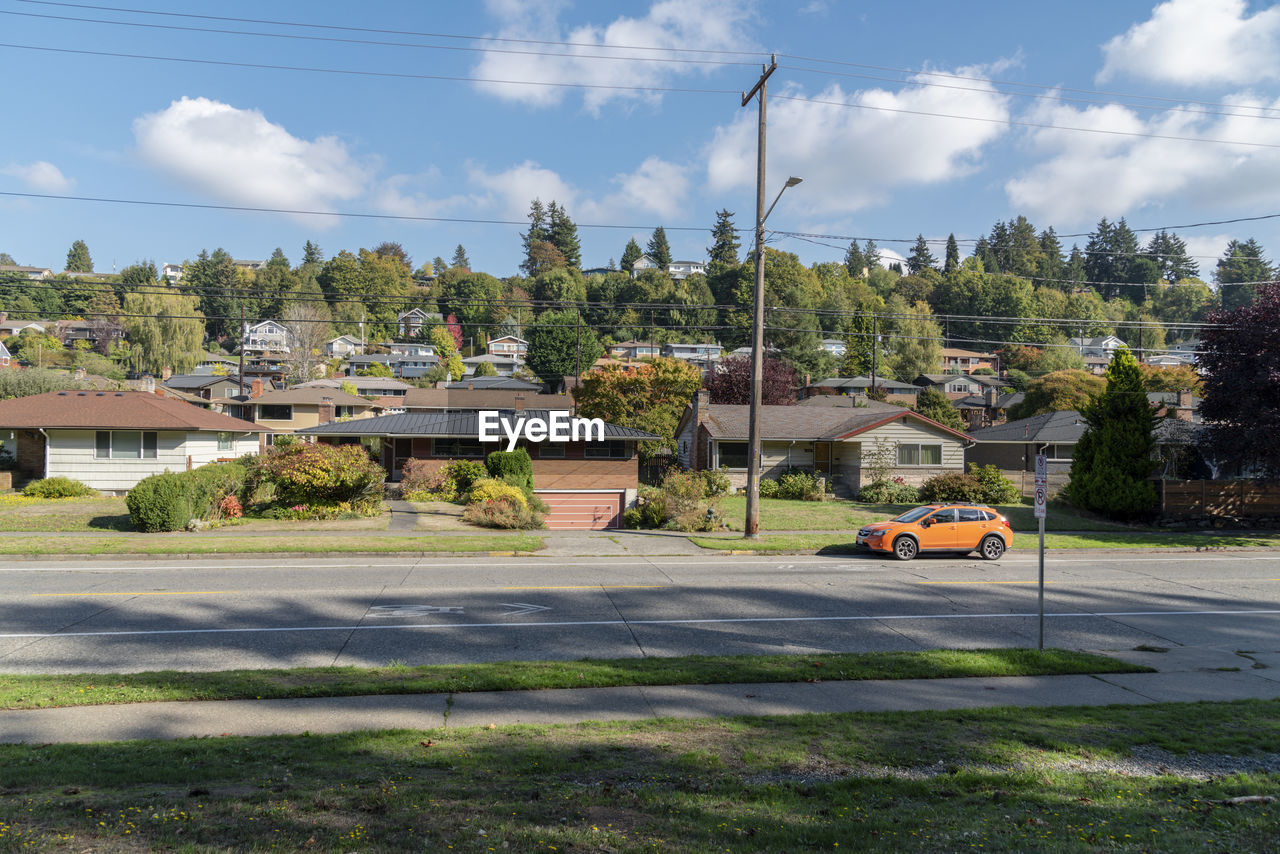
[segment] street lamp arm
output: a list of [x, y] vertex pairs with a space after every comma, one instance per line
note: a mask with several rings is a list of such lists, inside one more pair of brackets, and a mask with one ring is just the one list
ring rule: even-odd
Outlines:
[[787, 189], [801, 183], [803, 179], [791, 176], [781, 189], [758, 224], [758, 228], [762, 229], [768, 217]]

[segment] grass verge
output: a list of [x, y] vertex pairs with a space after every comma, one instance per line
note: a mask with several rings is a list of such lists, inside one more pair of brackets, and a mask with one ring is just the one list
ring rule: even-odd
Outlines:
[[[1076, 534], [1046, 534], [1046, 550], [1177, 548], [1181, 549], [1280, 548], [1280, 537], [1260, 534], [1124, 533], [1097, 532]], [[703, 549], [765, 553], [818, 552], [824, 554], [854, 554], [859, 552], [854, 542], [854, 531], [834, 534], [779, 534], [763, 535], [757, 540], [690, 536], [690, 541]], [[1014, 534], [1013, 550], [1038, 550], [1038, 534]]]
[[817, 656], [698, 656], [663, 658], [478, 663], [462, 665], [392, 666], [371, 669], [347, 667], [201, 672], [160, 671], [134, 674], [0, 675], [0, 708], [10, 709], [183, 700], [267, 699], [599, 687], [991, 676], [1012, 676], [1143, 672], [1148, 669], [1112, 658], [1063, 650], [995, 649], [833, 654]]
[[1264, 772], [1280, 750], [1280, 701], [1042, 709], [997, 709], [503, 727], [82, 745], [0, 746], [0, 850], [93, 850], [498, 851], [691, 852], [757, 851], [1066, 852], [1084, 851], [1173, 852], [1273, 850], [1280, 809], [1273, 800], [1235, 801], [1275, 793], [1277, 775]]
[[81, 537], [58, 539], [42, 539], [34, 537], [16, 537], [0, 540], [0, 554], [17, 555], [56, 555], [173, 554], [286, 553], [294, 552], [322, 554], [354, 553], [489, 552], [534, 552], [546, 547], [543, 538], [529, 534], [432, 537], [427, 535], [397, 537], [393, 536], [317, 535], [257, 536], [251, 538], [216, 538], [198, 534], [135, 535], [130, 537]]

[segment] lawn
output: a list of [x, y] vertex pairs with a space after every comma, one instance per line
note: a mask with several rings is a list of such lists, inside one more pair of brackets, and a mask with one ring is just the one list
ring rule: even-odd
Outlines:
[[0, 532], [28, 531], [49, 532], [98, 532], [109, 531], [124, 532], [133, 530], [123, 497], [101, 497], [58, 499], [39, 499], [16, 495], [0, 495]]
[[130, 674], [0, 675], [0, 709], [25, 709], [64, 706], [188, 700], [274, 699], [392, 694], [446, 693], [566, 688], [740, 683], [1119, 673], [1143, 672], [1146, 668], [1103, 656], [1060, 650], [992, 649], [808, 655], [734, 656], [699, 656], [568, 661], [516, 661], [454, 665], [306, 668], [192, 673], [169, 671]]
[[0, 746], [0, 850], [181, 850], [626, 852], [823, 851], [1144, 852], [1275, 851], [1280, 807], [1272, 797], [1279, 777], [1267, 772], [1280, 748], [1280, 701], [1241, 702], [1044, 709], [996, 709], [500, 727], [257, 738], [229, 737], [115, 744]]

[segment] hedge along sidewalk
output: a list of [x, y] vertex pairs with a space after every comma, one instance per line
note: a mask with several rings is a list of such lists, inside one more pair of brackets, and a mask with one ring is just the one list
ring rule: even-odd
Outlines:
[[0, 675], [0, 709], [27, 709], [166, 701], [272, 699], [537, 690], [569, 688], [951, 678], [1136, 673], [1155, 672], [1150, 668], [1099, 655], [1056, 649], [991, 649], [807, 655], [719, 656], [561, 661], [518, 661], [451, 665], [309, 668], [207, 672], [160, 671], [131, 674]]
[[[1140, 532], [1130, 533], [1110, 532], [1046, 533], [1046, 550], [1120, 549], [1177, 549], [1191, 551], [1214, 549], [1280, 549], [1280, 534], [1207, 534]], [[689, 540], [700, 548], [734, 553], [849, 554], [865, 552], [856, 545], [854, 532], [786, 533], [766, 534], [758, 538], [689, 536]], [[1015, 534], [1011, 550], [1038, 551], [1038, 534]]]
[[492, 553], [503, 555], [539, 552], [547, 545], [542, 537], [525, 534], [460, 534], [438, 533], [408, 536], [388, 535], [366, 536], [377, 532], [360, 532], [362, 536], [352, 537], [350, 532], [335, 534], [309, 532], [288, 536], [257, 535], [250, 540], [222, 537], [214, 539], [201, 534], [134, 534], [121, 536], [75, 535], [8, 535], [0, 540], [0, 555], [20, 557], [91, 555], [220, 555], [268, 553], [325, 554], [457, 554]]

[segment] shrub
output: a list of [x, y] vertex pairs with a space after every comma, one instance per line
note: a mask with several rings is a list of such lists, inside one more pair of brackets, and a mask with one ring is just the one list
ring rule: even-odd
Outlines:
[[979, 503], [983, 501], [984, 489], [983, 484], [972, 474], [961, 472], [948, 472], [931, 477], [920, 487], [919, 494], [921, 502], [964, 502]]
[[26, 485], [23, 491], [24, 496], [49, 499], [57, 499], [98, 495], [98, 492], [79, 481], [66, 477], [58, 476], [34, 481]]
[[524, 489], [533, 490], [533, 469], [531, 459], [526, 449], [519, 448], [513, 451], [493, 451], [487, 457], [485, 463], [488, 473], [494, 478], [505, 481]]
[[511, 499], [498, 499], [469, 504], [464, 511], [462, 519], [469, 523], [485, 527], [508, 529], [535, 529], [544, 527], [542, 516], [526, 506]]
[[464, 498], [470, 491], [474, 483], [489, 476], [488, 471], [484, 463], [476, 460], [453, 460], [444, 467], [447, 477], [453, 480], [456, 485], [456, 490], [459, 497]]
[[728, 493], [731, 485], [729, 477], [721, 471], [711, 470], [704, 470], [696, 474], [703, 481], [703, 490], [705, 497], [710, 498], [722, 496]]
[[970, 473], [982, 484], [984, 492], [983, 503], [995, 505], [1017, 503], [1021, 501], [1021, 493], [1017, 485], [1002, 475], [999, 469], [994, 465], [989, 465], [980, 467], [975, 463], [969, 463]]
[[236, 495], [227, 495], [219, 504], [219, 511], [225, 518], [240, 518], [243, 514], [243, 509], [241, 503]]
[[654, 529], [663, 527], [685, 531], [703, 531], [712, 530], [717, 526], [714, 510], [717, 496], [709, 498], [706, 493], [706, 481], [696, 472], [670, 472], [664, 479], [660, 487], [640, 487], [638, 507], [624, 513], [624, 523], [629, 527]]
[[799, 469], [790, 469], [778, 478], [778, 498], [794, 500], [821, 500], [824, 496], [824, 489], [819, 487], [818, 478], [813, 472]]
[[408, 459], [402, 469], [402, 492], [406, 499], [413, 501], [435, 500], [442, 501], [455, 501], [458, 496], [457, 483], [448, 475], [447, 466], [440, 466], [430, 461], [417, 459]]
[[474, 483], [468, 495], [468, 504], [477, 504], [485, 502], [508, 501], [518, 505], [524, 509], [528, 510], [528, 502], [524, 492], [517, 486], [492, 478], [483, 478]]
[[882, 504], [911, 504], [920, 502], [919, 493], [917, 489], [905, 483], [903, 479], [899, 477], [892, 480], [883, 480], [872, 483], [860, 489], [858, 495], [858, 500], [862, 502]]
[[143, 479], [127, 493], [126, 502], [134, 528], [140, 531], [149, 532], [184, 530], [193, 517], [189, 492], [180, 474], [166, 472]]
[[360, 445], [297, 444], [283, 449], [273, 448], [271, 452], [256, 459], [252, 479], [254, 486], [266, 482], [274, 486], [276, 503], [284, 505], [329, 505], [348, 504], [361, 515], [372, 515], [381, 509], [382, 484], [386, 473]]
[[777, 480], [762, 478], [759, 481], [759, 495], [763, 498], [777, 498], [779, 495], [779, 484]]

